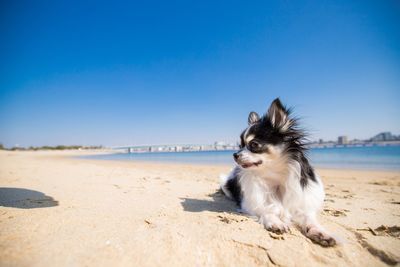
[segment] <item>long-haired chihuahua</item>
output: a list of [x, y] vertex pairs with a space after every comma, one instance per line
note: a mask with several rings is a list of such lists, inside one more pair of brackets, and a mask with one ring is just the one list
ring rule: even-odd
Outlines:
[[305, 133], [298, 125], [298, 120], [292, 117], [290, 110], [284, 107], [279, 99], [275, 99], [271, 104], [266, 114], [261, 117], [255, 112], [250, 113], [248, 119], [248, 126], [240, 136], [240, 150], [232, 155], [237, 165], [227, 177], [222, 177], [221, 188], [226, 195], [236, 201], [243, 212], [256, 217], [265, 228], [271, 231], [282, 233], [288, 230], [292, 222], [298, 225], [306, 236], [315, 242], [323, 246], [333, 246], [338, 242], [317, 222], [317, 215], [323, 204], [325, 195], [322, 182], [310, 164], [306, 156]]

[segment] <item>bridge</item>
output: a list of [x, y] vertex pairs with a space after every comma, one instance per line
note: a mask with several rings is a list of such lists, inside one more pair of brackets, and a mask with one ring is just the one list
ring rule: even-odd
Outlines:
[[139, 152], [174, 152], [195, 151], [199, 151], [220, 150], [224, 150], [237, 149], [237, 145], [233, 144], [228, 144], [220, 143], [216, 142], [215, 144], [162, 144], [156, 145], [152, 144], [144, 145], [133, 145], [119, 146], [111, 147], [111, 149], [118, 150], [123, 150], [128, 153]]

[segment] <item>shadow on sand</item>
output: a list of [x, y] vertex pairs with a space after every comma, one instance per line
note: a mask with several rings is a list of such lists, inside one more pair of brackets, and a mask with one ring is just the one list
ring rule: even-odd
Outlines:
[[51, 197], [44, 194], [44, 193], [32, 190], [20, 188], [10, 188], [0, 187], [0, 206], [7, 207], [11, 207], [25, 209], [27, 209], [53, 207], [58, 205], [58, 201], [55, 200]]
[[238, 208], [233, 201], [229, 199], [220, 191], [217, 191], [207, 196], [214, 198], [212, 201], [208, 200], [188, 198], [183, 198], [181, 204], [183, 207], [184, 211], [193, 212], [211, 211], [214, 212], [226, 212], [237, 213]]

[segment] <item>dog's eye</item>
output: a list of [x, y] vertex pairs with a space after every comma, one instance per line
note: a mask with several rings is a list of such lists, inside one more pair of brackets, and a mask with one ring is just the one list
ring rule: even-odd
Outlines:
[[249, 144], [249, 145], [251, 149], [255, 149], [259, 148], [260, 145], [256, 142], [255, 141], [251, 141]]

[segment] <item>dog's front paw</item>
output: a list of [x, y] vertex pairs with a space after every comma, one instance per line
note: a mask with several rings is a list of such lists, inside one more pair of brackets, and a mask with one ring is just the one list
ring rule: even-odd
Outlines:
[[276, 216], [265, 216], [260, 218], [260, 221], [268, 231], [271, 231], [275, 233], [281, 234], [289, 231], [289, 227], [288, 224], [284, 223], [281, 219]]
[[315, 226], [310, 226], [306, 228], [306, 236], [316, 243], [319, 244], [324, 247], [328, 247], [335, 246], [337, 243], [335, 239], [319, 227]]

